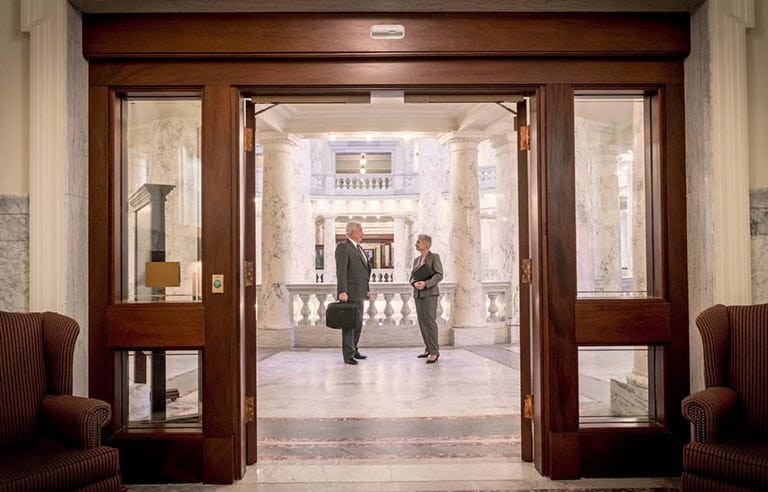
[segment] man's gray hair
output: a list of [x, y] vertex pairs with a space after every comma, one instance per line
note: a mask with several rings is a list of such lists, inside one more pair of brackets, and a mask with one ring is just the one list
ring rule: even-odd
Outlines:
[[417, 236], [417, 240], [420, 240], [425, 242], [427, 246], [428, 249], [431, 248], [432, 240], [431, 236], [430, 236], [426, 234], [420, 234]]
[[352, 233], [355, 229], [363, 227], [362, 226], [359, 222], [353, 221], [351, 221], [346, 223], [346, 233], [347, 237], [350, 233]]

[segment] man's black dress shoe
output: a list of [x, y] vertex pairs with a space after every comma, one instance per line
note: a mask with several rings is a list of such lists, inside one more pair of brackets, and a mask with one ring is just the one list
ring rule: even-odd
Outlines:
[[357, 361], [353, 359], [348, 359], [350, 360], [345, 360], [344, 363], [347, 364], [353, 365], [357, 365], [358, 363]]
[[363, 355], [358, 352], [359, 353], [355, 353], [354, 358], [359, 360], [363, 360], [367, 359], [367, 356]]

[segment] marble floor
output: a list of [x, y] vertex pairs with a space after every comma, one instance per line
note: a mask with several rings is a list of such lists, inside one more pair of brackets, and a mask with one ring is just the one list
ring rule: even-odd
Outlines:
[[258, 464], [249, 467], [242, 481], [227, 487], [194, 485], [174, 486], [134, 486], [138, 490], [391, 491], [411, 490], [612, 490], [663, 491], [678, 490], [679, 482], [674, 479], [587, 479], [555, 482], [539, 476], [532, 464], [520, 461], [519, 353], [516, 346], [443, 348], [439, 364], [427, 365], [416, 357], [420, 348], [379, 348], [363, 350], [370, 357], [356, 366], [344, 365], [338, 349], [279, 350], [262, 348], [258, 354], [258, 393], [257, 406]]

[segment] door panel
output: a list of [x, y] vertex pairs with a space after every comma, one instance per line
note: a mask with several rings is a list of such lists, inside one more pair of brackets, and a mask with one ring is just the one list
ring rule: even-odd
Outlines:
[[519, 330], [521, 409], [521, 458], [525, 461], [529, 462], [533, 461], [533, 416], [532, 399], [526, 396], [533, 395], [531, 368], [531, 329], [530, 290], [531, 275], [529, 268], [524, 266], [523, 260], [530, 259], [529, 228], [529, 195], [528, 172], [528, 158], [531, 141], [530, 128], [528, 120], [528, 106], [526, 101], [519, 101], [516, 105], [517, 114], [516, 119], [517, 143], [518, 187], [518, 257], [521, 264], [519, 270]]

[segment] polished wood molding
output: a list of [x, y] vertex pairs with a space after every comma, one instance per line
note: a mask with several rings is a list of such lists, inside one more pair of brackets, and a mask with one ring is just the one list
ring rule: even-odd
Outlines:
[[670, 315], [670, 304], [662, 300], [646, 299], [624, 299], [618, 300], [596, 299], [581, 299], [576, 301], [576, 343], [581, 346], [586, 345], [648, 345], [669, 342], [671, 338]]
[[648, 424], [629, 424], [580, 427], [578, 435], [581, 449], [580, 464], [581, 475], [585, 477], [603, 477], [678, 476], [680, 472], [684, 439], [664, 426], [652, 423]]
[[[433, 57], [478, 56], [631, 56], [636, 57], [659, 56], [686, 57], [690, 50], [688, 13], [460, 13], [391, 14], [297, 13], [211, 14], [166, 14], [84, 15], [83, 49], [86, 59], [148, 58], [297, 57], [361, 57], [374, 55], [381, 57], [429, 56]], [[375, 40], [370, 35], [370, 27], [376, 24], [403, 24], [406, 36], [399, 40]]]
[[171, 430], [167, 429], [133, 429], [120, 431], [107, 443], [120, 449], [120, 469], [123, 483], [140, 483], [201, 482], [203, 478], [203, 432], [186, 429]]
[[606, 84], [660, 85], [670, 81], [683, 81], [683, 65], [678, 62], [660, 59], [586, 59], [577, 58], [503, 59], [498, 58], [474, 59], [457, 58], [413, 60], [393, 59], [384, 64], [374, 60], [301, 60], [153, 60], [97, 61], [90, 64], [91, 85], [146, 87], [150, 82], [160, 89], [179, 86], [224, 85], [229, 84], [243, 88], [258, 87], [263, 90], [272, 86], [284, 87], [288, 80], [294, 86], [334, 86], [336, 91], [351, 87], [370, 90], [371, 84], [385, 88], [414, 88], [435, 87], [447, 90], [471, 87], [475, 89], [493, 89], [500, 85], [514, 84], [527, 86], [531, 90], [540, 84], [553, 83], [567, 83], [588, 86], [601, 81]]
[[155, 303], [157, 304], [122, 304], [107, 308], [107, 347], [115, 349], [142, 348], [199, 348], [204, 346], [204, 309], [202, 304], [181, 304], [177, 305]]
[[578, 432], [549, 432], [549, 464], [550, 462], [549, 477], [553, 480], [561, 480], [574, 479], [580, 477], [580, 441]]
[[230, 484], [234, 482], [235, 449], [233, 436], [221, 437], [208, 437], [206, 436], [203, 441], [204, 466], [203, 467], [203, 480], [205, 483], [218, 484]]

